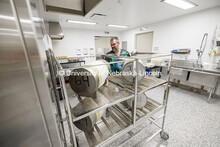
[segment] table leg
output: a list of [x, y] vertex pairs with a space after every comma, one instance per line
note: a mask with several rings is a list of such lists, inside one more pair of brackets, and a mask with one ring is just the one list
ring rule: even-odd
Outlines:
[[214, 88], [211, 88], [208, 100], [208, 104], [210, 100], [211, 99]]
[[216, 80], [214, 88], [213, 97], [215, 97], [217, 88], [218, 88], [219, 84], [218, 85], [219, 81], [219, 77], [217, 77]]

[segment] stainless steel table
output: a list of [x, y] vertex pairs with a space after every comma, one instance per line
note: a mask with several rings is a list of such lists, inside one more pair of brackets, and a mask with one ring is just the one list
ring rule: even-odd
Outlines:
[[[209, 76], [214, 76], [215, 78], [213, 85], [209, 87], [211, 88], [208, 100], [208, 103], [213, 95], [215, 96], [217, 88], [218, 88], [218, 84], [220, 75], [220, 70], [218, 67], [217, 69], [217, 64], [201, 63], [200, 65], [195, 63], [195, 62], [188, 60], [190, 61], [178, 60], [174, 60], [173, 65], [172, 63], [172, 68], [175, 69], [180, 69], [184, 71], [192, 72], [200, 74], [211, 75]], [[189, 78], [189, 75], [188, 76]]]

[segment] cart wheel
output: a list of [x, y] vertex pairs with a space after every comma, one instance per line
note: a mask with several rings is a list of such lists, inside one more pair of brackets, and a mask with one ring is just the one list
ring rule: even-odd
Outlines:
[[168, 140], [169, 138], [169, 136], [166, 132], [162, 131], [160, 133], [161, 138], [165, 140]]

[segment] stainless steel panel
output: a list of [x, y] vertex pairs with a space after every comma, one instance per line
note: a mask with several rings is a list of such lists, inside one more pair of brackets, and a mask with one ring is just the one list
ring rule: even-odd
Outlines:
[[208, 87], [214, 88], [215, 86], [215, 84], [214, 84], [216, 80], [217, 76], [210, 75], [202, 73], [192, 72], [190, 72], [189, 81], [189, 82], [201, 85], [204, 85]]
[[[182, 68], [178, 68], [172, 67], [170, 73], [171, 78], [174, 78], [180, 80], [186, 81], [187, 77], [188, 71], [183, 70]], [[165, 69], [166, 71], [168, 70], [166, 69]]]
[[52, 105], [46, 80], [42, 66], [41, 58], [39, 53], [44, 53], [40, 49], [37, 43], [37, 38], [41, 39], [35, 35], [35, 28], [32, 20], [31, 7], [33, 12], [37, 10], [32, 7], [36, 6], [35, 3], [30, 3], [30, 1], [20, 0], [13, 1], [5, 0], [1, 0], [0, 3], [0, 75], [1, 83], [0, 90], [1, 88], [0, 97], [0, 146], [14, 147], [15, 146], [62, 146], [60, 141], [54, 114], [51, 105]]

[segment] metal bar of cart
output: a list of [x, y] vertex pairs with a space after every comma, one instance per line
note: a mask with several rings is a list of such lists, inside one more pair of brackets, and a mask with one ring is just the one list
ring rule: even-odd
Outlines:
[[[141, 110], [145, 115], [149, 112], [146, 111], [142, 108]], [[148, 109], [147, 108], [147, 110], [148, 110]]]
[[[149, 112], [149, 114], [146, 114], [148, 119], [149, 118], [151, 117], [160, 110], [164, 108], [162, 104], [161, 106], [156, 109], [152, 112]], [[138, 125], [145, 120], [146, 116], [143, 117], [138, 120], [136, 125]], [[127, 143], [131, 138], [127, 139], [123, 142], [123, 143], [119, 145], [121, 147], [125, 145], [125, 143]], [[139, 134], [143, 131], [145, 130], [143, 129], [140, 130], [133, 135], [133, 136], [137, 136]], [[162, 118], [164, 116], [162, 115], [155, 120], [156, 121]], [[160, 127], [160, 131], [157, 132], [160, 132], [161, 130], [161, 129]], [[135, 144], [134, 146], [136, 146]]]
[[132, 93], [134, 93], [132, 89], [126, 86], [123, 86], [122, 84], [109, 79], [109, 83], [110, 82], [118, 86], [118, 87], [123, 88], [123, 89], [128, 91]]
[[104, 141], [97, 145], [96, 147], [100, 147], [108, 145], [108, 144], [117, 138], [118, 138], [128, 132], [134, 128], [134, 127], [135, 126], [131, 125], [126, 128], [116, 133], [112, 136]]
[[64, 100], [65, 100], [64, 105], [64, 111], [66, 115], [66, 118], [69, 130], [70, 136], [70, 142], [74, 144], [74, 147], [77, 147], [76, 137], [75, 133], [73, 129], [73, 125], [70, 118], [72, 117], [71, 114], [69, 101], [65, 85], [64, 77], [60, 75], [59, 76], [59, 71], [63, 69], [59, 62], [57, 60], [54, 56], [53, 52], [51, 51], [50, 51], [52, 55], [53, 61], [55, 61], [54, 65], [56, 65], [57, 71], [57, 76], [60, 82], [61, 93]]
[[164, 114], [162, 114], [162, 115], [156, 118], [156, 119], [152, 117], [149, 117], [149, 119], [151, 122], [152, 123], [156, 122], [157, 121], [162, 118], [163, 118]]
[[104, 123], [110, 131], [113, 135], [114, 133], [113, 129], [112, 129], [107, 121], [102, 117], [103, 118], [101, 118]]
[[46, 50], [47, 59], [50, 73], [51, 76], [52, 86], [51, 90], [53, 90], [55, 97], [55, 105], [58, 107], [55, 107], [57, 111], [58, 115], [56, 116], [58, 120], [58, 124], [61, 124], [62, 131], [60, 128], [60, 125], [58, 125], [60, 133], [64, 142], [65, 145], [66, 143], [66, 138], [64, 130], [64, 125], [62, 120], [63, 118], [62, 119], [61, 107], [59, 101], [58, 88], [56, 85], [56, 73], [55, 69], [58, 67], [54, 66], [57, 64], [55, 63], [54, 62], [53, 53], [50, 48], [49, 50]]
[[[164, 132], [164, 127], [166, 114], [168, 99], [169, 92], [170, 86], [168, 82], [165, 84], [164, 98], [163, 103], [164, 107], [165, 106], [164, 110], [164, 114], [162, 122], [162, 132]], [[169, 63], [167, 73], [167, 80], [165, 81], [169, 81], [170, 79], [170, 72], [172, 64], [172, 61], [173, 55], [171, 55], [171, 61]]]
[[152, 99], [150, 99], [150, 101], [157, 104], [158, 105], [162, 105], [160, 103]]
[[[164, 106], [162, 105], [160, 106], [154, 110], [146, 114], [145, 116], [141, 118], [137, 121], [136, 125], [138, 125], [144, 120], [146, 119], [144, 118], [148, 118], [152, 116], [156, 113], [164, 108]], [[147, 117], [144, 117], [146, 116], [147, 114]]]
[[142, 59], [140, 58], [149, 59], [154, 58], [165, 57], [173, 55], [171, 54], [167, 54], [153, 53], [141, 53], [142, 55], [146, 54], [144, 55], [151, 54], [156, 56], [146, 57], [138, 57], [134, 56], [128, 57], [114, 56], [110, 55], [102, 55], [102, 57], [114, 58], [118, 58], [118, 59], [122, 58], [127, 59], [125, 58], [132, 59]]
[[162, 129], [160, 129], [150, 137], [148, 138], [146, 137], [140, 141], [140, 142], [135, 145], [136, 146], [142, 146], [146, 144], [146, 142], [148, 142], [152, 139], [162, 131]]
[[66, 106], [68, 114], [68, 117], [70, 125], [71, 129], [70, 127], [71, 131], [71, 134], [73, 138], [72, 137], [73, 141], [74, 147], [77, 147], [76, 137], [75, 134], [73, 124], [71, 121], [72, 121], [72, 114], [71, 113], [69, 101], [65, 85], [64, 77], [62, 75], [61, 77], [61, 81], [63, 85], [63, 89], [65, 98]]
[[133, 97], [133, 93], [132, 95], [119, 99], [113, 102], [102, 106], [97, 108], [82, 115], [75, 117], [72, 119], [73, 121], [74, 122], [90, 115], [101, 110], [109, 107], [119, 103], [123, 101], [125, 101]]
[[161, 129], [162, 128], [161, 125], [159, 125], [156, 121], [159, 119], [155, 120], [153, 120], [150, 116], [149, 120], [152, 121], [150, 122], [154, 124]]
[[98, 142], [95, 136], [92, 131], [88, 131], [90, 132], [84, 132], [86, 137], [89, 144], [89, 146], [92, 146], [90, 147], [95, 146], [93, 145], [98, 143]]
[[[149, 141], [162, 131], [161, 127], [159, 124], [158, 126], [160, 129], [154, 134], [149, 138], [146, 140], [147, 137], [146, 136], [143, 140], [142, 138], [142, 141], [141, 141], [135, 145], [134, 146], [144, 145], [145, 143]], [[126, 139], [123, 143], [118, 146], [121, 147], [125, 146], [125, 144], [131, 139], [129, 138], [130, 139]], [[139, 130], [141, 131], [136, 132], [133, 136], [136, 136], [145, 130], [143, 129]], [[163, 116], [162, 114], [161, 116], [154, 120], [155, 121], [156, 121], [162, 118]], [[157, 110], [156, 112], [149, 115], [149, 118], [157, 112], [159, 111]], [[161, 108], [158, 109], [161, 110]], [[141, 119], [146, 119], [144, 118], [143, 118]], [[140, 121], [139, 121], [137, 122], [142, 122]]]
[[123, 121], [128, 125], [130, 125], [132, 121], [130, 117], [128, 117], [119, 111], [117, 111], [119, 110], [114, 108], [116, 107], [111, 107], [111, 108]]
[[121, 128], [125, 128], [127, 126], [125, 125], [124, 125], [122, 121], [111, 111], [109, 113], [110, 115], [114, 120]]
[[132, 122], [135, 127], [136, 121], [136, 110], [137, 98], [138, 92], [137, 88], [138, 82], [138, 74], [137, 76], [138, 72], [138, 59], [135, 59], [134, 64], [136, 65], [132, 67], [134, 68], [135, 67], [135, 69], [133, 69], [133, 70], [135, 74], [135, 78], [133, 79], [135, 79], [135, 83], [134, 88], [135, 89], [134, 94], [134, 100], [132, 104], [133, 111], [132, 114], [132, 118], [133, 116], [132, 120], [133, 118]]
[[109, 113], [110, 115], [114, 120], [121, 128], [125, 128], [127, 126], [122, 122], [123, 121], [118, 118], [120, 117], [117, 117], [113, 111], [110, 111]]
[[[151, 87], [146, 90], [148, 91], [154, 89], [154, 88], [167, 83], [166, 81], [165, 81], [161, 83]], [[141, 90], [143, 91], [138, 92], [138, 94], [142, 94], [147, 91], [145, 90]]]
[[142, 115], [139, 113], [141, 112], [137, 110], [136, 116], [137, 114], [138, 120]]
[[[120, 63], [125, 62], [123, 59], [122, 61], [118, 61], [106, 63], [102, 63], [93, 65], [85, 65], [77, 67], [65, 69], [62, 69], [62, 71], [73, 70], [79, 68], [85, 68], [98, 66], [105, 65], [110, 65], [116, 63]], [[128, 61], [136, 61], [133, 59], [129, 59], [131, 60], [127, 59], [125, 60]], [[115, 57], [114, 55], [113, 57]]]
[[129, 114], [126, 113], [128, 112], [125, 112], [122, 108], [117, 105], [114, 105], [116, 106], [112, 106], [117, 109], [124, 115], [131, 121], [132, 121], [132, 120]]
[[102, 140], [104, 140], [104, 136], [101, 131], [98, 127], [96, 123], [95, 126], [95, 128], [97, 131]]

